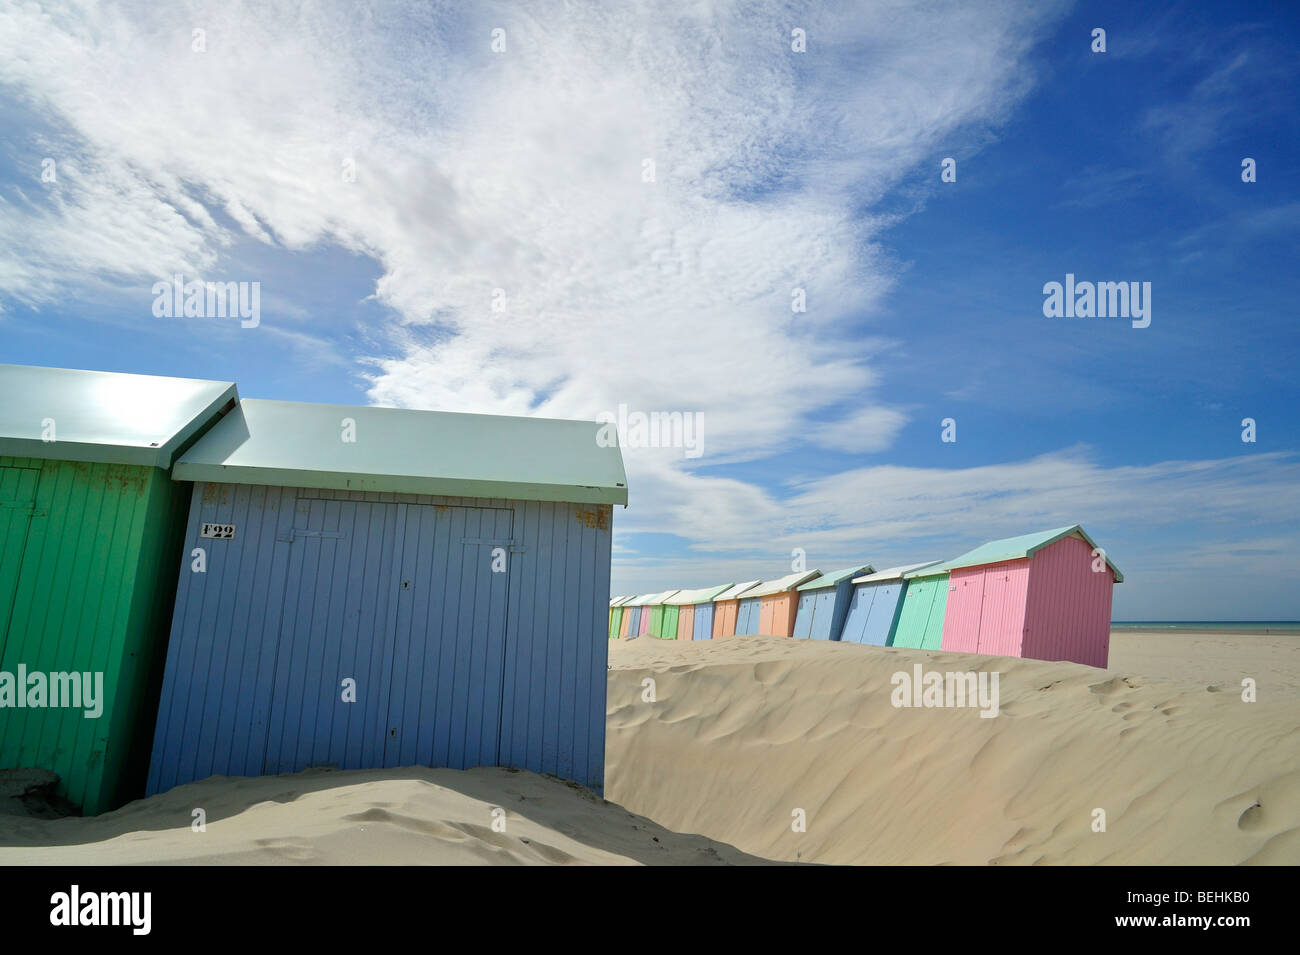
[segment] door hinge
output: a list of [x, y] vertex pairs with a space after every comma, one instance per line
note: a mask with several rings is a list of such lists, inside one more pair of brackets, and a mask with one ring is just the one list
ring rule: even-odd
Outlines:
[[472, 538], [466, 537], [461, 539], [461, 544], [501, 547], [505, 547], [511, 553], [525, 553], [526, 547], [515, 540], [508, 539]]
[[330, 532], [307, 530], [294, 528], [286, 537], [276, 537], [277, 541], [293, 543], [296, 539], [310, 539], [343, 540], [348, 536], [339, 532]]

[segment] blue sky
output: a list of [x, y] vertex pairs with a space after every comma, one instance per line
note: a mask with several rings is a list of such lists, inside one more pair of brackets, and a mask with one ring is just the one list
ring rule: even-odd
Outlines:
[[[1127, 574], [1115, 597], [1116, 619], [1300, 619], [1300, 444], [1297, 81], [1300, 17], [1284, 5], [1042, 4], [747, 4], [533, 4], [526, 16], [507, 4], [216, 4], [23, 7], [0, 0], [0, 361], [236, 380], [244, 396], [586, 418], [619, 408], [701, 415], [704, 450], [625, 448], [632, 504], [617, 513], [613, 590], [620, 594], [782, 575], [798, 547], [821, 569], [949, 558], [985, 540], [1081, 522]], [[260, 282], [261, 324], [154, 317], [152, 284], [179, 272], [189, 279]], [[1043, 317], [1043, 285], [1069, 273], [1081, 280], [1151, 282], [1151, 323]], [[1242, 157], [1257, 160], [1257, 182], [1241, 182]], [[790, 311], [793, 288], [806, 290], [807, 312]], [[1093, 28], [1106, 29], [1106, 53], [1091, 52]], [[943, 158], [956, 159], [956, 182], [940, 181]], [[1257, 441], [1241, 442], [1244, 417], [1257, 420]], [[943, 418], [956, 420], [956, 442], [939, 440]], [[806, 52], [791, 50], [792, 29], [806, 30]], [[57, 181], [41, 181], [44, 158], [54, 159]]]

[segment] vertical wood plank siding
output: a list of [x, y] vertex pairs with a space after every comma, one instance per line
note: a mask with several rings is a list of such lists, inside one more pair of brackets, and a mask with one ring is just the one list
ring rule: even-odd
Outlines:
[[812, 637], [813, 623], [816, 609], [817, 595], [816, 591], [801, 592], [798, 596], [795, 627], [793, 637], [806, 639]]
[[1030, 570], [1030, 559], [1023, 558], [992, 564], [955, 569], [951, 572], [942, 643], [943, 650], [1020, 657], [1025, 619], [1025, 607]]
[[793, 632], [794, 637], [825, 640], [840, 640], [853, 597], [853, 586], [850, 580], [846, 580], [832, 587], [797, 592], [798, 600]]
[[1069, 661], [1101, 667], [1107, 666], [1113, 574], [1106, 568], [1094, 573], [1090, 544], [1074, 535], [1048, 545], [1029, 557], [953, 570], [943, 633], [942, 650]]
[[1046, 660], [1067, 660], [1103, 668], [1107, 667], [1114, 578], [1110, 570], [1093, 571], [1091, 547], [1079, 537], [1067, 537], [1039, 551], [1032, 559], [1026, 613], [1026, 628], [1023, 656]]
[[734, 623], [733, 635], [755, 635], [761, 633], [760, 627], [761, 607], [763, 598], [756, 597], [752, 598], [743, 598], [739, 600]]
[[735, 635], [740, 602], [739, 598], [714, 601], [713, 637], [716, 638]]
[[170, 617], [187, 486], [174, 485], [163, 470], [137, 466], [0, 457], [0, 500], [23, 506], [0, 508], [0, 669], [14, 674], [21, 663], [30, 671], [103, 673], [103, 713], [97, 720], [85, 717], [83, 708], [0, 709], [0, 767], [42, 767], [60, 774], [59, 793], [91, 816], [143, 795], [148, 746], [139, 744], [152, 733], [162, 648]]
[[848, 613], [841, 635], [842, 642], [851, 642], [879, 646], [895, 645], [893, 641], [900, 621], [906, 582], [901, 580], [885, 580], [855, 585]]
[[694, 614], [694, 625], [693, 640], [707, 640], [713, 637], [714, 605], [711, 601], [695, 605]]
[[653, 635], [665, 639], [676, 639], [679, 616], [679, 608], [674, 605], [664, 605], [655, 609], [660, 612], [658, 627]]
[[[188, 555], [182, 565], [148, 781], [150, 794], [211, 775], [259, 775], [327, 765], [343, 768], [372, 768], [414, 764], [443, 766], [506, 765], [573, 779], [600, 793], [603, 789], [611, 506], [216, 484], [195, 485], [184, 550], [205, 549], [206, 573], [193, 573]], [[234, 540], [199, 539], [204, 522], [236, 524]], [[356, 680], [356, 703], [342, 702], [344, 678]], [[498, 546], [505, 553], [506, 573], [490, 570]]]
[[945, 614], [949, 587], [949, 574], [909, 579], [904, 593], [902, 609], [894, 634], [893, 646], [936, 650], [941, 649]]
[[[797, 591], [793, 589], [753, 599], [758, 605], [754, 629], [746, 632], [776, 636], [792, 636], [795, 622], [797, 607]], [[746, 604], [742, 601], [742, 614]], [[737, 632], [741, 632], [739, 622]]]
[[679, 607], [677, 630], [676, 636], [678, 640], [692, 641], [694, 633], [694, 624], [695, 606], [689, 604]]

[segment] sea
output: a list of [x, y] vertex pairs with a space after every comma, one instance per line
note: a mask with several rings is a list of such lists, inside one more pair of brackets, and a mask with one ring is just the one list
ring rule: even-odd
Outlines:
[[1112, 630], [1157, 630], [1180, 631], [1227, 631], [1266, 634], [1272, 633], [1300, 635], [1300, 621], [1111, 621]]

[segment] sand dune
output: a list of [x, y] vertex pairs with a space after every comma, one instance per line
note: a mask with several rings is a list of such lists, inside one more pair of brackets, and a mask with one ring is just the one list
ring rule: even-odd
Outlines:
[[[701, 837], [675, 834], [602, 800], [580, 787], [547, 777], [501, 769], [461, 771], [412, 768], [402, 770], [341, 772], [319, 771], [263, 778], [214, 778], [183, 786], [95, 818], [46, 821], [0, 815], [0, 864], [504, 864], [738, 864], [763, 862]], [[195, 806], [207, 811], [207, 831], [199, 834], [189, 828]], [[504, 808], [506, 833], [493, 831], [493, 808]]]
[[[764, 637], [685, 643], [643, 638], [611, 645], [606, 793], [611, 803], [560, 780], [501, 769], [311, 772], [277, 777], [204, 780], [91, 819], [42, 820], [0, 815], [0, 864], [198, 863], [741, 864], [774, 860], [841, 863], [1300, 863], [1300, 649], [1293, 637], [1116, 633], [1109, 672], [1076, 665]], [[928, 670], [998, 672], [999, 715], [981, 719], [978, 709], [895, 708], [891, 676], [917, 664]], [[1242, 702], [1240, 680], [1257, 679], [1260, 703]], [[189, 829], [194, 807], [207, 810], [207, 832]], [[492, 831], [493, 807], [506, 809], [506, 833]], [[1106, 832], [1093, 832], [1094, 809], [1106, 810]], [[806, 832], [792, 832], [793, 811], [806, 814]], [[643, 701], [646, 679], [653, 679], [656, 702]]]
[[[1189, 666], [1199, 682], [1165, 682], [1118, 670], [1100, 671], [1080, 665], [760, 637], [683, 644], [642, 638], [613, 647], [608, 720], [608, 798], [677, 831], [703, 833], [767, 858], [840, 863], [1300, 863], [1300, 703], [1294, 691], [1294, 659], [1257, 650], [1253, 665], [1235, 656], [1230, 667], [1180, 659], [1178, 636], [1159, 635], [1164, 648], [1141, 645], [1141, 635], [1120, 634], [1114, 658], [1162, 654], [1167, 675]], [[974, 709], [894, 708], [890, 675], [918, 664], [935, 669], [999, 671], [1001, 715], [986, 720]], [[1240, 673], [1256, 676], [1263, 702], [1243, 703], [1240, 694]], [[658, 703], [642, 703], [643, 679], [655, 678]], [[792, 832], [793, 810], [806, 811], [807, 832]], [[1093, 810], [1106, 810], [1106, 832], [1093, 832]]]

